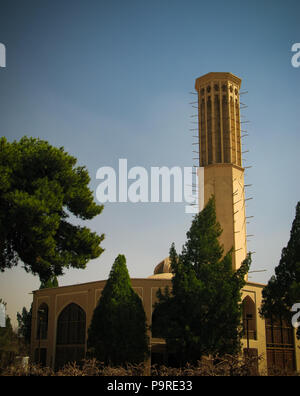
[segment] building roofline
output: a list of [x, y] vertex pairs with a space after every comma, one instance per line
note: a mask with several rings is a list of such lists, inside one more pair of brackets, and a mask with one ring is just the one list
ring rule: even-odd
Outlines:
[[[79, 283], [68, 285], [61, 286], [53, 288], [49, 288], [39, 289], [32, 291], [33, 294], [39, 293], [43, 293], [45, 291], [53, 290], [70, 288], [74, 287], [78, 286], [77, 287], [95, 284], [100, 283], [107, 282], [108, 279], [103, 279], [101, 280], [93, 281], [89, 282]], [[157, 281], [167, 281], [171, 279], [166, 279], [156, 278], [158, 279], [152, 278], [147, 278], [130, 278], [131, 281], [150, 281], [148, 282]]]
[[[53, 291], [59, 289], [61, 290], [64, 289], [76, 287], [82, 287], [95, 284], [103, 283], [107, 282], [107, 278], [102, 280], [94, 281], [75, 284], [61, 286], [54, 288], [40, 289], [32, 291], [33, 294], [37, 294], [41, 293], [42, 294], [45, 292], [49, 292], [49, 290]], [[153, 278], [131, 278], [131, 281], [141, 281], [146, 282], [144, 281], [151, 282], [159, 282], [163, 281], [166, 282], [171, 281], [171, 279]], [[263, 288], [267, 285], [264, 284], [252, 282], [246, 282], [246, 285], [259, 287]]]
[[263, 288], [267, 286], [268, 285], [260, 283], [252, 282], [248, 282], [247, 280], [246, 285], [250, 285], [257, 286]]

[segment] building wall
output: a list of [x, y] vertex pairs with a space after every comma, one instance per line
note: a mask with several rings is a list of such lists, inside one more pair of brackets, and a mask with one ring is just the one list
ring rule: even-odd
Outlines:
[[[59, 316], [63, 309], [73, 302], [78, 305], [86, 312], [86, 335], [92, 318], [94, 309], [101, 295], [101, 293], [105, 285], [105, 281], [98, 281], [84, 284], [34, 291], [33, 312], [31, 354], [32, 359], [34, 359], [35, 351], [41, 348], [47, 348], [47, 359], [46, 364], [53, 368], [55, 364], [56, 341], [57, 321]], [[258, 355], [262, 358], [260, 361], [260, 371], [265, 373], [267, 369], [266, 356], [266, 342], [265, 321], [260, 318], [258, 309], [261, 306], [263, 285], [256, 284], [248, 282], [243, 290], [243, 299], [248, 296], [252, 299], [255, 305], [255, 317], [257, 333], [257, 339], [249, 339], [249, 347], [257, 349]], [[153, 310], [153, 306], [157, 300], [156, 295], [159, 288], [163, 289], [167, 286], [171, 287], [171, 279], [162, 279], [158, 277], [157, 279], [132, 279], [132, 284], [133, 288], [142, 299], [148, 323], [150, 326]], [[47, 304], [49, 308], [48, 335], [47, 340], [41, 340], [37, 339], [37, 325], [38, 309], [43, 302]], [[152, 339], [149, 332], [150, 346], [157, 349], [158, 345], [163, 351], [164, 341], [160, 339]], [[297, 368], [300, 369], [300, 356], [297, 347], [297, 354], [296, 358]], [[242, 338], [243, 348], [247, 348], [247, 338]], [[296, 347], [300, 346], [299, 342], [296, 342]]]
[[[262, 290], [264, 286], [251, 283], [247, 283], [243, 290], [242, 295], [243, 301], [248, 295], [255, 304], [255, 318], [253, 318], [256, 324], [256, 331], [257, 335], [256, 339], [249, 339], [249, 348], [257, 349], [258, 355], [261, 358], [259, 362], [259, 369], [261, 373], [266, 372], [267, 370], [266, 340], [265, 321], [260, 317], [259, 313], [259, 309], [261, 305], [262, 301]], [[245, 336], [242, 340], [242, 347], [243, 349], [248, 347], [247, 343], [247, 339]]]
[[[48, 289], [39, 290], [34, 292], [33, 309], [31, 356], [34, 359], [36, 349], [43, 348], [47, 348], [47, 365], [54, 368], [56, 344], [56, 334], [58, 317], [65, 307], [72, 303], [79, 305], [85, 311], [87, 324], [86, 329], [86, 335], [90, 324], [93, 313], [105, 285], [105, 281], [99, 281], [84, 284]], [[150, 326], [152, 317], [153, 305], [156, 300], [156, 293], [160, 287], [164, 288], [167, 285], [171, 285], [170, 280], [154, 279], [132, 279], [132, 285], [134, 290], [142, 299], [148, 323]], [[40, 340], [37, 338], [38, 326], [38, 309], [45, 302], [49, 308], [48, 331], [47, 340]]]

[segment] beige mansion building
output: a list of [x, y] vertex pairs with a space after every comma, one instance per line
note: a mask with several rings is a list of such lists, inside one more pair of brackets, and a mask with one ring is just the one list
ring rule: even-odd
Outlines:
[[[31, 352], [32, 359], [39, 361], [48, 366], [58, 368], [68, 361], [79, 360], [85, 356], [88, 329], [95, 308], [105, 285], [106, 281], [98, 281], [88, 283], [34, 291], [33, 318]], [[300, 343], [296, 339], [294, 329], [283, 323], [266, 323], [259, 315], [258, 310], [261, 304], [263, 284], [248, 282], [243, 290], [243, 297], [245, 333], [243, 340], [243, 349], [249, 348], [251, 353], [263, 357], [260, 361], [260, 371], [266, 371], [267, 367], [279, 367], [300, 370], [300, 356], [299, 349]], [[146, 314], [148, 324], [152, 323], [153, 306], [156, 301], [156, 294], [159, 288], [171, 287], [171, 273], [162, 271], [168, 271], [168, 261], [164, 260], [161, 264], [156, 267], [156, 274], [144, 279], [131, 279], [132, 286], [142, 299]], [[152, 338], [150, 333], [151, 363], [170, 363], [170, 357], [166, 356], [164, 339]], [[48, 319], [39, 323], [39, 308], [46, 310]], [[246, 319], [248, 314], [252, 315], [252, 319], [248, 321], [248, 331], [247, 333]]]
[[[199, 167], [204, 168], [204, 202], [207, 202], [211, 195], [215, 196], [217, 218], [224, 230], [220, 239], [226, 252], [233, 247], [233, 270], [239, 268], [247, 253], [247, 237], [246, 228], [244, 170], [242, 160], [240, 108], [240, 94], [241, 80], [230, 73], [209, 73], [196, 80], [195, 88], [197, 93], [198, 123]], [[50, 289], [37, 290], [33, 294], [33, 309], [31, 358], [51, 367], [58, 368], [67, 362], [84, 358], [86, 352], [87, 332], [106, 280], [93, 282]], [[261, 372], [273, 367], [283, 368], [300, 371], [299, 341], [295, 338], [295, 331], [290, 324], [279, 321], [273, 323], [263, 320], [259, 314], [262, 298], [263, 284], [247, 282], [243, 290], [243, 322], [244, 326], [243, 349], [249, 354], [262, 357], [259, 362]], [[172, 286], [169, 260], [165, 259], [155, 267], [154, 275], [141, 279], [132, 279], [132, 287], [142, 299], [146, 314], [148, 325], [152, 324], [152, 316], [157, 290]], [[167, 356], [164, 340], [155, 338], [149, 333], [152, 363], [172, 364], [172, 356]]]

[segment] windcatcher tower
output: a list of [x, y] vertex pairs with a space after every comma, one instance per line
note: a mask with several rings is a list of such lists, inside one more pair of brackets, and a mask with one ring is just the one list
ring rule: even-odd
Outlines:
[[216, 214], [223, 230], [220, 241], [224, 246], [224, 253], [233, 248], [232, 262], [235, 270], [239, 268], [247, 253], [244, 178], [244, 169], [242, 165], [241, 134], [240, 109], [240, 95], [241, 79], [230, 73], [209, 73], [195, 80], [195, 88], [198, 94], [198, 118], [199, 140], [199, 166], [204, 168], [204, 205], [213, 194], [216, 201]]

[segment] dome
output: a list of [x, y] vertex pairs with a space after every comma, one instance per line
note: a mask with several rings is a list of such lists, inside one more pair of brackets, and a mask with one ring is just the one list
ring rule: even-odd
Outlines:
[[154, 275], [147, 277], [150, 279], [172, 279], [173, 275], [171, 269], [171, 265], [169, 257], [167, 257], [156, 266], [154, 270]]
[[155, 274], [153, 275], [148, 277], [148, 279], [158, 279], [171, 280], [173, 278], [173, 274], [171, 273], [163, 273], [159, 274]]

